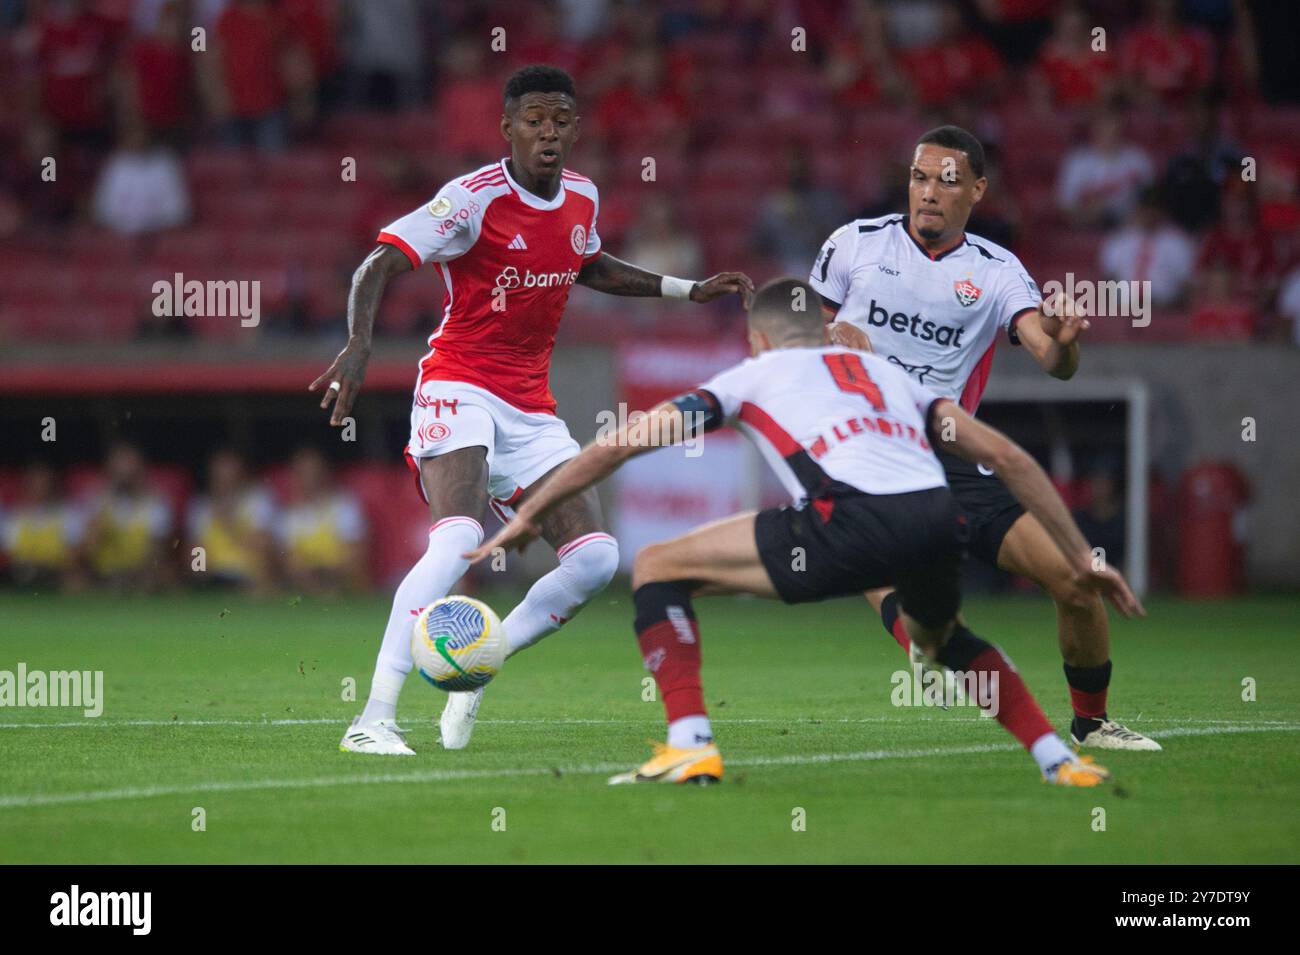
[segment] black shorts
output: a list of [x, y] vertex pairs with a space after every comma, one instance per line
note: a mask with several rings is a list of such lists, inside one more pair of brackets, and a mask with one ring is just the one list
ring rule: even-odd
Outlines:
[[872, 495], [854, 492], [821, 499], [800, 508], [789, 506], [764, 510], [757, 515], [755, 533], [759, 554], [780, 598], [789, 604], [860, 594], [869, 589], [891, 586], [896, 589], [903, 610], [929, 628], [940, 626], [955, 616], [960, 606], [960, 565], [964, 553], [965, 523], [949, 489], [943, 487], [891, 495]]
[[1003, 540], [1013, 524], [1026, 512], [1000, 478], [993, 474], [980, 471], [977, 465], [949, 453], [937, 450], [937, 455], [944, 468], [948, 484], [968, 523], [969, 531], [968, 551], [972, 555], [994, 566]]

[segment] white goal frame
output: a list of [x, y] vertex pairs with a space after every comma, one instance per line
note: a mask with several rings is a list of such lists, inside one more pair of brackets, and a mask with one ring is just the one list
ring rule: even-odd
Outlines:
[[1045, 378], [1003, 377], [990, 382], [981, 400], [1004, 403], [1057, 404], [1088, 402], [1123, 401], [1126, 406], [1126, 480], [1125, 575], [1133, 591], [1143, 597], [1148, 589], [1149, 546], [1148, 475], [1150, 456], [1149, 412], [1149, 389], [1146, 383], [1136, 378], [1120, 377], [1071, 381], [1067, 386]]

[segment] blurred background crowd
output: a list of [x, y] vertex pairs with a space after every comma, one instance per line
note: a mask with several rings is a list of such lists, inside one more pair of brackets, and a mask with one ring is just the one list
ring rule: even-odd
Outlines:
[[[230, 334], [230, 328], [151, 315], [148, 277], [221, 268], [263, 279], [264, 335], [337, 334], [347, 276], [384, 222], [428, 199], [442, 181], [503, 154], [498, 125], [502, 79], [519, 64], [543, 60], [568, 68], [578, 80], [585, 133], [571, 163], [602, 186], [601, 232], [610, 250], [653, 268], [687, 276], [724, 267], [805, 274], [823, 238], [845, 219], [902, 209], [910, 146], [918, 132], [947, 121], [970, 127], [989, 149], [991, 187], [971, 229], [1018, 252], [1041, 284], [1064, 275], [1149, 280], [1160, 317], [1146, 337], [1297, 340], [1300, 315], [1300, 76], [1294, 68], [1295, 5], [1241, 0], [646, 0], [550, 0], [525, 4], [486, 0], [0, 0], [0, 151], [1, 335], [3, 339], [110, 340]], [[423, 336], [441, 305], [436, 289], [400, 282], [382, 315], [385, 333]], [[613, 335], [598, 298], [578, 294], [567, 332], [578, 339]], [[637, 309], [638, 324], [689, 322], [669, 309]], [[343, 157], [356, 161], [355, 182], [342, 177]], [[41, 161], [58, 156], [54, 182]], [[1123, 322], [1098, 332], [1124, 337]]]
[[[1295, 69], [1296, 3], [1246, 0], [422, 0], [0, 0], [0, 356], [80, 348], [74, 375], [87, 368], [86, 349], [126, 363], [144, 341], [183, 357], [306, 343], [323, 356], [342, 336], [348, 278], [384, 224], [427, 201], [444, 181], [505, 154], [498, 127], [503, 79], [525, 62], [551, 62], [574, 73], [584, 128], [570, 164], [601, 187], [600, 231], [607, 251], [654, 270], [688, 277], [742, 268], [758, 279], [807, 272], [823, 239], [847, 219], [906, 210], [907, 164], [917, 135], [945, 122], [970, 128], [987, 146], [990, 186], [970, 229], [1016, 251], [1039, 282], [1108, 278], [1150, 281], [1156, 314], [1145, 329], [1119, 319], [1094, 322], [1092, 342], [1264, 342], [1283, 349], [1300, 343], [1300, 70]], [[76, 462], [0, 461], [0, 573], [14, 581], [156, 589], [182, 577], [202, 540], [208, 580], [254, 589], [339, 589], [382, 580], [374, 560], [400, 521], [420, 525], [419, 505], [389, 447], [383, 473], [331, 467], [313, 447], [253, 467], [232, 449], [180, 463], [165, 448], [101, 441]], [[680, 342], [739, 332], [738, 310], [616, 300], [577, 288], [560, 334], [562, 345], [617, 346], [629, 337]], [[261, 324], [153, 314], [153, 284], [178, 272], [192, 278], [261, 280]], [[379, 337], [409, 343], [411, 369], [442, 307], [437, 277], [424, 271], [394, 281], [379, 314]], [[1077, 483], [1081, 521], [1122, 549], [1122, 475], [1115, 459], [1102, 453]], [[402, 510], [386, 507], [402, 481]]]

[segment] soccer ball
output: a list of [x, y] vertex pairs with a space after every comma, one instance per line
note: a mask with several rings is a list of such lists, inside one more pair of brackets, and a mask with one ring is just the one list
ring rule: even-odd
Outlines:
[[503, 626], [496, 613], [483, 602], [464, 596], [449, 596], [433, 602], [421, 612], [414, 623], [411, 644], [412, 658], [421, 676], [438, 689], [449, 692], [470, 691], [484, 686], [497, 674], [504, 662], [507, 650]]

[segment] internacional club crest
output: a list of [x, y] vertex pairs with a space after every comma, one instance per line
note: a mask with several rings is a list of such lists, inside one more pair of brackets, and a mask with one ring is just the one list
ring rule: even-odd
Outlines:
[[956, 298], [963, 307], [968, 307], [974, 304], [981, 296], [982, 290], [973, 284], [969, 277], [966, 279], [954, 282], [954, 287]]

